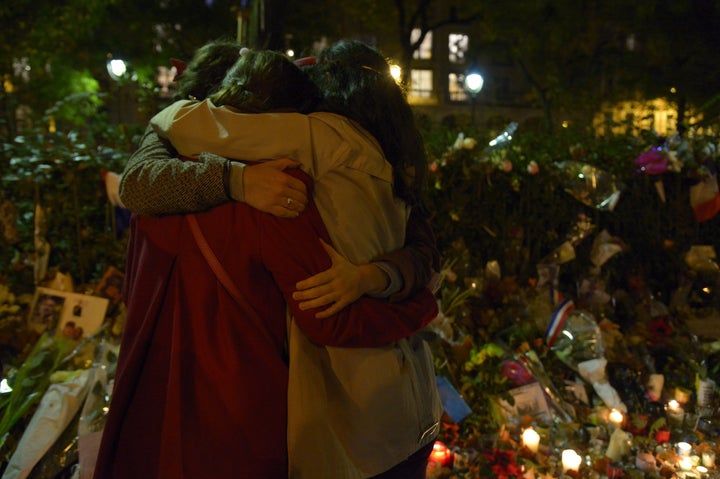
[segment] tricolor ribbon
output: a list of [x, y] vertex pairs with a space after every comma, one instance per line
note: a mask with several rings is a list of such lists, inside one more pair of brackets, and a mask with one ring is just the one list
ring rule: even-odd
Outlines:
[[575, 306], [573, 301], [569, 299], [565, 299], [560, 304], [554, 313], [546, 332], [546, 342], [549, 347], [553, 345], [559, 332], [561, 331], [565, 321], [570, 312], [574, 310]]

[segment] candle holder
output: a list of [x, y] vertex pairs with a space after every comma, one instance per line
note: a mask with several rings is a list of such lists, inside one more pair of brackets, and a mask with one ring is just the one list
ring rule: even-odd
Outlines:
[[667, 420], [669, 425], [670, 429], [678, 429], [682, 428], [684, 420], [685, 412], [679, 402], [675, 400], [670, 400], [665, 408]]
[[701, 457], [702, 465], [707, 468], [715, 468], [716, 454], [714, 451], [705, 451], [707, 452], [703, 452]]

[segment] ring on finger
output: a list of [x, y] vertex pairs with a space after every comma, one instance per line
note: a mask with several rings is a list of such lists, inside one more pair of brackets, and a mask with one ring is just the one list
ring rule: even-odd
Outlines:
[[293, 202], [292, 198], [288, 197], [287, 198], [286, 203], [286, 207], [290, 208]]

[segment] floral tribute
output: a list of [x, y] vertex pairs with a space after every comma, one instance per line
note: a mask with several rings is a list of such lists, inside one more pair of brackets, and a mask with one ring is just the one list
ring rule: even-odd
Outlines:
[[[564, 150], [532, 151], [532, 138], [517, 143], [512, 126], [482, 148], [477, 141], [462, 136], [432, 163], [433, 201], [438, 237], [446, 259], [439, 299], [441, 313], [432, 325], [438, 375], [449, 379], [473, 412], [459, 421], [446, 415], [439, 441], [455, 454], [451, 464], [429, 463], [428, 477], [447, 478], [509, 477], [517, 478], [604, 477], [720, 477], [715, 461], [720, 433], [720, 404], [717, 387], [720, 378], [720, 271], [712, 238], [718, 227], [717, 215], [701, 220], [693, 214], [692, 191], [717, 161], [713, 139], [701, 135], [689, 140], [654, 138], [651, 145], [639, 143], [624, 147], [622, 163], [603, 161], [602, 147], [593, 146], [594, 154], [577, 142]], [[671, 221], [672, 232], [647, 224]]]
[[[517, 124], [477, 139], [436, 128], [425, 136], [431, 153], [429, 207], [444, 263], [438, 299], [441, 313], [430, 327], [439, 383], [454, 395], [428, 466], [428, 478], [625, 478], [720, 477], [716, 460], [720, 422], [717, 385], [720, 380], [720, 274], [716, 249], [720, 235], [717, 137], [694, 132], [662, 138], [648, 131], [636, 136], [589, 137], [564, 130], [552, 136], [525, 131]], [[0, 356], [5, 384], [0, 384], [0, 468], [36, 477], [70, 477], [92, 457], [107, 410], [124, 311], [117, 295], [119, 282], [93, 284], [95, 278], [122, 266], [125, 238], [101, 177], [101, 169], [121, 165], [127, 153], [68, 135], [51, 138], [44, 134], [14, 142], [5, 152], [14, 168], [3, 173], [5, 189], [0, 198], [0, 251], [8, 260], [0, 264]], [[27, 327], [34, 288], [47, 282], [60, 270], [70, 274], [83, 283], [72, 291], [106, 296], [111, 300], [103, 328], [84, 339], [33, 333]], [[49, 434], [39, 426], [47, 419], [50, 396], [75, 404]], [[32, 458], [21, 451], [44, 440]], [[53, 246], [46, 256], [35, 244]]]

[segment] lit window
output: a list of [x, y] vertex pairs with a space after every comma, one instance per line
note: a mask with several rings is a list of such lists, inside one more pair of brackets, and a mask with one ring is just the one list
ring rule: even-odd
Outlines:
[[448, 97], [450, 101], [456, 101], [460, 102], [469, 100], [468, 95], [464, 87], [464, 75], [455, 73], [449, 73], [448, 78]]
[[433, 71], [425, 69], [413, 69], [411, 72], [411, 85], [409, 95], [418, 98], [431, 98], [433, 90]]
[[448, 38], [449, 61], [452, 63], [464, 63], [469, 43], [469, 38], [467, 34], [451, 33]]
[[[418, 48], [414, 51], [413, 56], [414, 59], [432, 59], [432, 31], [426, 32], [426, 34], [422, 42]], [[410, 39], [411, 43], [415, 43], [418, 39], [420, 35], [420, 29], [416, 28], [412, 30]]]

